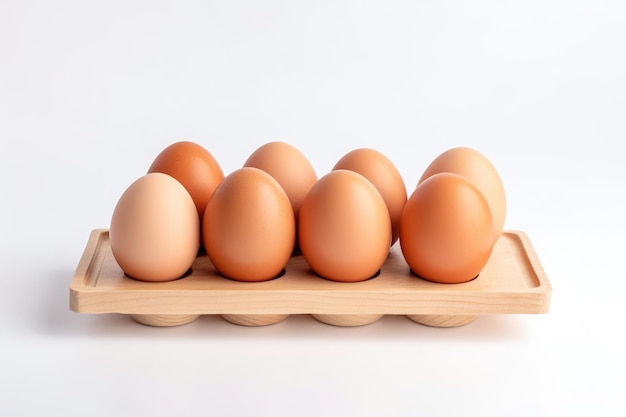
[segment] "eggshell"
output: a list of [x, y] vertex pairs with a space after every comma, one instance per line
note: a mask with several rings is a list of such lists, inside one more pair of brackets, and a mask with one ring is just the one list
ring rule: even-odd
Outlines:
[[302, 202], [307, 194], [318, 178], [314, 169], [306, 157], [295, 147], [287, 143], [278, 141], [266, 143], [254, 151], [244, 163], [244, 167], [254, 167], [263, 170], [272, 176], [281, 186], [288, 196], [297, 220], [298, 215]]
[[497, 239], [501, 234], [504, 228], [506, 213], [506, 196], [504, 187], [500, 176], [495, 167], [485, 155], [474, 149], [466, 147], [455, 147], [444, 152], [431, 162], [424, 172], [419, 181], [421, 183], [434, 174], [444, 172], [452, 172], [464, 176], [477, 187], [484, 196], [489, 204], [493, 217], [496, 233], [495, 238]]
[[452, 173], [445, 172], [433, 175], [419, 184], [408, 200], [401, 217], [400, 226], [400, 244], [403, 255], [413, 272], [424, 279], [441, 283], [459, 283], [471, 280], [477, 276], [487, 263], [493, 247], [495, 231], [491, 213], [486, 199], [476, 186], [463, 176]]
[[385, 261], [388, 254], [391, 240], [391, 223], [385, 202], [373, 184], [360, 174], [347, 170], [336, 170], [329, 173], [316, 182], [302, 203], [299, 220], [299, 246], [305, 259], [318, 275], [331, 280], [347, 282], [363, 281], [375, 275]]
[[257, 168], [246, 167], [231, 172], [217, 187], [207, 205], [202, 226], [204, 244], [207, 254], [219, 273], [231, 279], [242, 281], [265, 281], [276, 277], [284, 268], [292, 253], [295, 241], [295, 217], [288, 197], [277, 181], [267, 173]]
[[127, 275], [133, 278], [146, 281], [167, 281], [179, 278], [190, 268], [198, 252], [200, 241], [199, 218], [192, 198], [183, 186], [171, 176], [161, 173], [149, 173], [136, 180], [127, 188], [118, 201], [112, 215], [109, 234], [111, 248], [116, 261]]
[[377, 150], [366, 148], [360, 148], [352, 151], [343, 156], [334, 166], [333, 170], [342, 169], [346, 169], [359, 173], [368, 179], [377, 188], [384, 200], [388, 210], [392, 226], [392, 237], [391, 246], [398, 240], [400, 216], [407, 200], [407, 193], [405, 184], [398, 170], [391, 160]]
[[223, 171], [217, 161], [209, 151], [197, 143], [189, 141], [181, 141], [172, 144], [161, 151], [148, 169], [148, 173], [159, 172], [167, 174], [178, 180], [187, 190], [193, 199], [199, 218], [202, 219], [205, 208], [214, 190], [224, 177]]

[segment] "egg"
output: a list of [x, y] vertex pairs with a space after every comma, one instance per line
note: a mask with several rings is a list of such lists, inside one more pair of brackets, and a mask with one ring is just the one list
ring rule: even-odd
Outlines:
[[405, 185], [401, 175], [395, 165], [383, 154], [377, 150], [366, 148], [360, 148], [352, 151], [343, 156], [334, 166], [332, 170], [345, 169], [357, 172], [365, 177], [377, 188], [384, 200], [388, 209], [392, 227], [392, 235], [391, 246], [397, 241], [399, 232], [399, 223], [401, 214], [407, 199], [407, 193]]
[[244, 163], [244, 167], [254, 167], [262, 170], [268, 173], [279, 183], [286, 193], [292, 206], [296, 220], [303, 200], [318, 178], [316, 173], [313, 167], [306, 157], [295, 147], [287, 143], [279, 141], [273, 141], [265, 144], [254, 151]]
[[400, 244], [403, 255], [412, 271], [420, 277], [434, 282], [451, 284], [466, 282], [477, 277], [488, 261], [494, 244], [495, 228], [488, 202], [478, 188], [466, 178], [458, 174], [443, 172], [431, 176], [419, 184], [409, 198], [401, 216], [400, 227]]
[[444, 172], [452, 172], [461, 175], [465, 177], [476, 186], [485, 197], [492, 213], [496, 232], [496, 239], [500, 236], [504, 228], [506, 213], [506, 197], [505, 190], [500, 175], [494, 166], [486, 156], [474, 149], [466, 147], [458, 147], [449, 149], [441, 154], [431, 162], [422, 175], [419, 181], [421, 183], [434, 174]]
[[234, 171], [225, 177], [215, 190], [207, 205], [202, 226], [204, 246], [208, 256], [218, 272], [224, 276], [235, 280], [251, 282], [269, 280], [280, 274], [291, 256], [295, 240], [295, 218], [288, 196], [276, 180], [269, 174], [259, 169], [251, 167], [245, 167]]
[[161, 151], [148, 169], [148, 173], [159, 172], [167, 174], [178, 180], [187, 190], [193, 199], [199, 218], [203, 218], [205, 208], [214, 190], [224, 177], [223, 171], [217, 161], [209, 151], [197, 143], [189, 141], [181, 141], [172, 144]]
[[299, 224], [299, 245], [303, 256], [314, 272], [321, 276], [330, 280], [346, 282], [362, 281], [373, 277], [379, 270], [387, 258], [391, 240], [391, 224], [387, 207], [381, 195], [372, 183], [363, 176], [350, 170], [335, 170], [325, 175], [317, 181], [305, 198], [300, 209]]
[[123, 193], [117, 203], [112, 215], [109, 232], [111, 249], [115, 259], [123, 271], [130, 277], [145, 281], [167, 281], [179, 278], [188, 271], [195, 259], [200, 245], [200, 235], [199, 220], [193, 200], [182, 184], [169, 175], [161, 173], [149, 173], [135, 180]]

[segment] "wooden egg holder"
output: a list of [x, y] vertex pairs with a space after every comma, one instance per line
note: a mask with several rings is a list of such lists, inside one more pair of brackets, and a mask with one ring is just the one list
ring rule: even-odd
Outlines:
[[359, 326], [371, 323], [386, 315], [403, 315], [420, 324], [438, 327], [454, 327], [471, 323], [478, 315], [501, 314], [539, 314], [548, 312], [551, 293], [551, 286], [526, 235], [519, 231], [505, 231], [496, 244], [487, 265], [475, 280], [460, 284], [440, 284], [427, 281], [412, 274], [402, 255], [398, 244], [394, 246], [377, 276], [363, 282], [343, 283], [326, 280], [314, 274], [302, 256], [293, 256], [286, 265], [284, 275], [272, 280], [256, 283], [239, 282], [225, 278], [218, 274], [206, 255], [199, 255], [194, 262], [189, 275], [174, 281], [154, 283], [135, 280], [126, 276], [113, 257], [110, 246], [108, 229], [94, 229], [91, 234], [70, 285], [70, 309], [79, 313], [118, 313], [130, 315], [137, 322], [152, 326], [176, 326], [192, 322], [201, 315], [219, 315], [231, 323], [247, 326], [263, 326], [281, 321], [293, 314], [309, 314], [323, 323], [338, 326]]

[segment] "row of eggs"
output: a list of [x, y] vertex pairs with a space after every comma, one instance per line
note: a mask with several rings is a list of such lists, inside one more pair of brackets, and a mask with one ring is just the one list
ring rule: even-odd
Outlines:
[[254, 151], [242, 167], [225, 176], [219, 164], [209, 151], [195, 142], [183, 141], [171, 144], [155, 158], [146, 175], [135, 180], [124, 192], [115, 206], [110, 225], [110, 244], [114, 257], [127, 276], [144, 281], [168, 281], [177, 279], [187, 272], [200, 251], [204, 250], [218, 272], [225, 277], [240, 281], [253, 282], [269, 280], [279, 275], [294, 252], [299, 251], [316, 274], [327, 279], [344, 282], [364, 281], [375, 275], [386, 260], [391, 246], [399, 239], [402, 253], [412, 271], [421, 278], [440, 283], [461, 283], [475, 278], [487, 262], [504, 225], [506, 202], [503, 184], [494, 166], [482, 153], [467, 147], [452, 148], [439, 155], [425, 170], [413, 192], [408, 197], [403, 179], [394, 164], [379, 151], [367, 148], [356, 149], [343, 156], [329, 173], [319, 178], [307, 158], [296, 147], [284, 142], [269, 142]]

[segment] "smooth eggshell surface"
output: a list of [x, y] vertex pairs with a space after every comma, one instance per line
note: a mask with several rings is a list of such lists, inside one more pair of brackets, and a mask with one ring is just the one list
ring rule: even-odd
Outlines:
[[159, 172], [167, 174], [178, 180], [187, 190], [193, 199], [199, 218], [202, 219], [205, 208], [214, 190], [224, 177], [222, 169], [212, 154], [199, 144], [188, 141], [180, 141], [172, 144], [164, 149], [155, 159], [149, 168], [148, 173]]
[[199, 220], [193, 200], [184, 187], [171, 176], [161, 173], [151, 173], [139, 178], [128, 187], [118, 201], [113, 213], [110, 226], [110, 244], [115, 259], [125, 273], [132, 278], [147, 281], [167, 281], [179, 278], [188, 271], [196, 257], [200, 243], [200, 231]]
[[330, 280], [348, 282], [361, 281], [371, 278], [382, 266], [388, 255], [391, 239], [391, 224], [387, 208], [382, 197], [373, 184], [360, 174], [347, 170], [335, 170], [321, 178], [313, 187], [303, 202], [300, 210], [299, 225], [299, 246], [305, 259], [317, 274]]
[[392, 246], [398, 238], [400, 217], [407, 200], [407, 193], [405, 184], [396, 166], [383, 154], [373, 149], [365, 148], [360, 148], [352, 151], [343, 156], [334, 166], [333, 170], [342, 169], [346, 169], [359, 173], [368, 179], [377, 189], [383, 198], [388, 209], [392, 225]]
[[433, 175], [419, 185], [409, 198], [402, 214], [400, 225], [400, 243], [402, 252], [408, 264], [415, 274], [422, 278], [439, 283], [459, 283], [471, 280], [477, 276], [488, 261], [493, 247], [495, 231], [491, 214], [487, 201], [477, 187], [464, 177], [457, 174], [445, 172]]
[[502, 233], [504, 226], [506, 214], [506, 196], [504, 187], [500, 176], [496, 169], [487, 157], [478, 151], [467, 147], [458, 147], [447, 150], [434, 159], [426, 169], [419, 181], [421, 183], [431, 176], [438, 173], [445, 172], [451, 172], [461, 175], [465, 177], [476, 186], [485, 197], [489, 205], [493, 217], [496, 233], [495, 238], [497, 239]]
[[279, 183], [286, 193], [290, 200], [297, 221], [298, 215], [302, 202], [309, 191], [318, 179], [315, 171], [308, 159], [295, 147], [284, 142], [275, 141], [266, 143], [254, 151], [244, 163], [244, 167], [254, 167], [262, 170], [268, 173]]
[[242, 281], [265, 281], [276, 277], [282, 270], [291, 256], [295, 242], [295, 217], [288, 197], [276, 180], [267, 173], [257, 168], [247, 167], [233, 171], [219, 184], [208, 203], [204, 216], [203, 227], [203, 240], [207, 254], [219, 273], [231, 279]]

